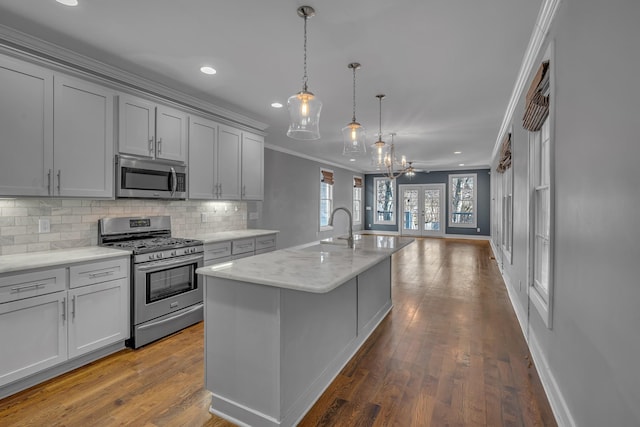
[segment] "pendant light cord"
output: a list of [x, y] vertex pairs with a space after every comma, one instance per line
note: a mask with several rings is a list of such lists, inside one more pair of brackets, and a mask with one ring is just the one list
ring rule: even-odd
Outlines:
[[308, 83], [307, 85], [308, 80], [307, 73], [307, 20], [308, 18], [305, 14], [304, 19], [304, 65], [303, 86], [303, 91], [307, 93]]
[[352, 122], [355, 123], [356, 121], [356, 68], [354, 65], [353, 70], [353, 115]]

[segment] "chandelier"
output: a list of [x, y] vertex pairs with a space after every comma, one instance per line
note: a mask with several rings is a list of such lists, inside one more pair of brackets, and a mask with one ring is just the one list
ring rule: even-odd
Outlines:
[[307, 61], [307, 19], [315, 15], [315, 10], [310, 6], [302, 6], [297, 9], [297, 14], [304, 19], [304, 69], [302, 90], [289, 98], [287, 103], [290, 117], [290, 125], [287, 132], [287, 136], [294, 139], [303, 140], [316, 140], [320, 138], [319, 127], [319, 121], [322, 103], [313, 93], [308, 90]]
[[401, 161], [396, 160], [395, 147], [394, 141], [395, 133], [391, 133], [392, 141], [389, 147], [385, 150], [386, 143], [382, 139], [381, 120], [382, 122], [382, 99], [386, 96], [383, 94], [379, 94], [375, 96], [379, 99], [379, 126], [378, 139], [373, 145], [374, 149], [373, 156], [373, 163], [377, 170], [385, 170], [385, 176], [392, 180], [397, 178], [410, 171], [412, 173], [411, 178], [416, 173], [411, 165], [407, 166], [407, 161], [405, 156], [401, 156]]
[[347, 126], [342, 129], [344, 144], [343, 155], [352, 157], [363, 156], [366, 154], [366, 131], [356, 119], [356, 70], [360, 68], [360, 64], [355, 62], [349, 64], [348, 68], [353, 70], [353, 112], [352, 121]]

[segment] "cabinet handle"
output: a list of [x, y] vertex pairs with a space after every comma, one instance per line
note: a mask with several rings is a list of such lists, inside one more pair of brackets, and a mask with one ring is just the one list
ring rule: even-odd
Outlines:
[[76, 309], [76, 298], [75, 294], [72, 298], [72, 319], [75, 319]]
[[62, 317], [63, 323], [66, 319], [66, 296], [62, 301]]
[[209, 253], [213, 254], [217, 254], [229, 252], [229, 251], [226, 247], [225, 249], [221, 249], [212, 251]]
[[246, 194], [246, 185], [243, 185], [242, 188], [241, 196], [243, 196], [243, 198]]
[[148, 148], [150, 155], [153, 151], [153, 145], [154, 139], [155, 138], [151, 137], [148, 142], [149, 142]]
[[222, 196], [222, 184], [220, 184], [222, 183], [218, 184], [218, 192], [217, 196], [218, 198]]
[[158, 138], [157, 146], [158, 148], [158, 154], [162, 153], [162, 138]]
[[61, 182], [61, 171], [59, 168], [57, 175], [58, 182], [57, 186], [58, 194], [60, 194]]
[[89, 276], [91, 279], [95, 278], [107, 276], [114, 274], [114, 272], [112, 269], [111, 271], [107, 271], [98, 273], [90, 273]]
[[32, 284], [23, 286], [19, 286], [13, 287], [10, 289], [11, 293], [18, 292], [18, 293], [24, 290], [31, 289], [31, 288], [38, 289], [38, 288], [46, 286], [47, 285], [43, 283], [39, 283], [37, 284]]
[[49, 169], [48, 171], [47, 184], [48, 194], [51, 195], [51, 181], [52, 169]]

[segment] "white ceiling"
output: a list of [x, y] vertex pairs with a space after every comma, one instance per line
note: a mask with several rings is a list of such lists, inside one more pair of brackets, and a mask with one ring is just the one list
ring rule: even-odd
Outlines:
[[[268, 124], [266, 143], [362, 171], [372, 171], [370, 157], [353, 162], [342, 156], [341, 128], [352, 120], [352, 72], [346, 67], [351, 61], [363, 64], [357, 75], [357, 120], [365, 126], [371, 145], [378, 137], [378, 92], [387, 95], [382, 104], [382, 131], [387, 142], [389, 132], [396, 132], [396, 153], [406, 155], [419, 169], [436, 170], [487, 166], [542, 0], [196, 0], [180, 1], [158, 0], [80, 0], [77, 7], [66, 7], [53, 0], [0, 0], [0, 23], [157, 82]], [[317, 15], [308, 21], [308, 50], [309, 88], [324, 103], [320, 122], [321, 139], [317, 141], [294, 141], [285, 136], [288, 125], [287, 98], [302, 89], [303, 21], [295, 12], [301, 4], [314, 6]], [[198, 69], [207, 63], [219, 71], [215, 76], [205, 76]], [[278, 110], [269, 106], [276, 100], [286, 105]]]

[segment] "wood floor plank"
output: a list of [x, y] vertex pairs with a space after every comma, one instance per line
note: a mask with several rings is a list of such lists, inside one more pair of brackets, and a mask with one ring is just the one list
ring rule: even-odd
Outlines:
[[[415, 243], [392, 256], [393, 309], [301, 421], [300, 426], [508, 426], [556, 426], [555, 421], [534, 365], [529, 365], [530, 355], [488, 242], [457, 239], [417, 239]], [[83, 427], [87, 426], [228, 427], [234, 425], [209, 413], [210, 393], [204, 388], [203, 355], [203, 327], [201, 323], [135, 351], [127, 349], [0, 401], [0, 426], [43, 426]]]

